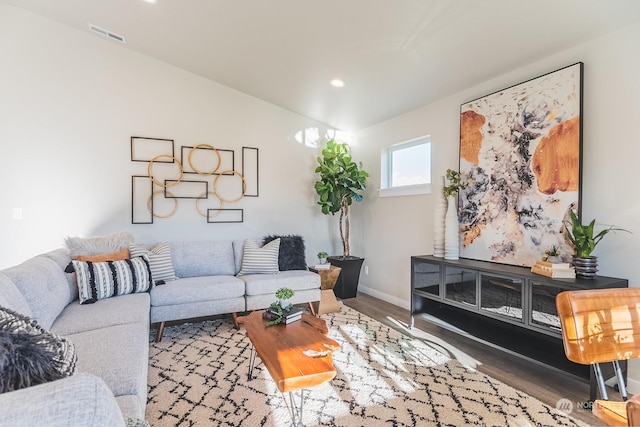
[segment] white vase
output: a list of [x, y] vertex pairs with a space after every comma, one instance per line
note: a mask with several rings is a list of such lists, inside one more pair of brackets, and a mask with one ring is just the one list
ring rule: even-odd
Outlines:
[[447, 196], [447, 209], [445, 219], [445, 251], [444, 258], [448, 260], [455, 260], [459, 259], [459, 229], [457, 212], [456, 199], [456, 195]]
[[284, 310], [288, 309], [291, 304], [290, 299], [281, 299], [280, 301], [280, 305], [283, 310]]
[[[433, 256], [438, 257], [444, 257], [445, 253], [445, 219], [447, 208], [447, 201], [444, 196], [442, 188], [440, 188], [435, 203], [434, 217], [433, 240]], [[443, 175], [442, 182], [444, 188], [444, 182], [445, 178]]]

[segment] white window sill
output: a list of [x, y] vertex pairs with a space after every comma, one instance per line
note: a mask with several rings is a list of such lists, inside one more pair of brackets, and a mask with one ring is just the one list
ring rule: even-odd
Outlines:
[[420, 184], [414, 185], [390, 188], [380, 188], [378, 191], [378, 197], [388, 197], [411, 196], [418, 195], [431, 194], [431, 184]]

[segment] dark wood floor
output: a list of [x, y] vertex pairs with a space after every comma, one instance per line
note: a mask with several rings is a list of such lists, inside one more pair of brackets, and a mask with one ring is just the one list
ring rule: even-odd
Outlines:
[[[574, 404], [588, 400], [589, 394], [589, 384], [572, 376], [510, 354], [443, 328], [416, 316], [415, 321], [415, 328], [441, 339], [454, 348], [478, 361], [478, 370], [517, 389], [521, 390], [555, 408], [557, 401], [563, 398], [568, 399]], [[344, 304], [353, 308], [366, 315], [402, 332], [402, 328], [397, 325], [394, 320], [406, 325], [410, 319], [409, 311], [363, 293], [359, 293], [356, 298], [347, 299], [343, 300]], [[589, 411], [582, 409], [574, 409], [572, 416], [592, 425], [602, 425]]]

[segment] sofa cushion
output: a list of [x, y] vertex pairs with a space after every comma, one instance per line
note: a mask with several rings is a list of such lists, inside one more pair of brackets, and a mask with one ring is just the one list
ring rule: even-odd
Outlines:
[[23, 295], [31, 310], [31, 316], [41, 326], [45, 329], [50, 329], [54, 321], [71, 299], [72, 293], [67, 280], [63, 271], [57, 263], [51, 259], [42, 256], [38, 256], [16, 266], [3, 270], [4, 274], [9, 277]]
[[28, 317], [0, 306], [0, 393], [17, 390], [62, 378], [74, 374], [77, 358], [73, 344], [66, 339], [46, 331]]
[[67, 306], [53, 324], [51, 328], [52, 332], [62, 335], [68, 335], [111, 326], [130, 323], [142, 323], [149, 322], [150, 310], [150, 298], [149, 293], [136, 293], [100, 300], [90, 305], [82, 304], [77, 300]]
[[12, 281], [4, 274], [0, 271], [0, 306], [5, 307], [28, 316], [32, 316], [31, 310], [24, 297]]
[[231, 241], [205, 241], [199, 242], [170, 242], [172, 260], [176, 276], [180, 278], [221, 275], [235, 275], [234, 253]]
[[241, 271], [237, 275], [258, 274], [274, 274], [279, 272], [278, 261], [280, 239], [276, 239], [260, 247], [252, 240], [246, 240], [244, 246]]
[[176, 279], [176, 277], [173, 266], [170, 247], [168, 242], [162, 242], [149, 250], [142, 246], [134, 244], [130, 245], [129, 250], [131, 257], [136, 257], [144, 255], [148, 256], [151, 272], [155, 283]]
[[80, 304], [89, 304], [105, 298], [133, 293], [147, 292], [152, 286], [152, 276], [147, 257], [145, 256], [118, 261], [96, 262], [86, 262], [73, 260], [72, 264], [77, 276]]
[[304, 239], [298, 235], [285, 235], [281, 236], [275, 235], [272, 235], [264, 237], [264, 245], [276, 239], [280, 239], [278, 262], [279, 271], [298, 270], [307, 270]]
[[202, 276], [204, 277], [181, 278], [153, 288], [150, 293], [152, 306], [156, 306], [181, 304], [204, 301], [222, 300], [244, 296], [245, 289], [245, 285], [243, 281], [233, 276]]
[[88, 374], [76, 374], [70, 377], [3, 395], [3, 406], [12, 410], [0, 410], [0, 426], [39, 426], [56, 427], [81, 426], [104, 427], [125, 427], [124, 419], [114, 397], [102, 379]]
[[84, 238], [80, 237], [68, 237], [64, 240], [69, 251], [69, 255], [73, 258], [79, 255], [99, 255], [112, 253], [127, 249], [133, 241], [133, 236], [128, 232], [117, 232], [110, 235]]
[[309, 271], [297, 270], [283, 271], [276, 275], [263, 275], [259, 274], [242, 276], [242, 279], [245, 283], [246, 295], [260, 295], [267, 294], [274, 295], [275, 301], [275, 292], [282, 287], [287, 287], [295, 291], [320, 288], [320, 276]]
[[102, 328], [70, 335], [66, 337], [74, 343], [78, 357], [77, 372], [84, 372], [93, 374], [103, 379], [116, 397], [122, 395], [137, 395], [146, 398], [149, 338], [149, 327], [147, 323], [133, 323]]

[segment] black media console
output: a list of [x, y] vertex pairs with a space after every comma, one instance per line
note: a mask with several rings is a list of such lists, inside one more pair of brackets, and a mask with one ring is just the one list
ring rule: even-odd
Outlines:
[[573, 363], [565, 357], [562, 342], [560, 322], [556, 311], [555, 298], [558, 293], [567, 290], [628, 287], [628, 279], [597, 276], [593, 279], [554, 279], [532, 273], [528, 268], [467, 259], [451, 260], [424, 255], [411, 257], [411, 325], [413, 326], [414, 316], [426, 313], [471, 335], [476, 339], [510, 351], [516, 354], [556, 368], [587, 380], [591, 380], [593, 397], [595, 390], [590, 367]]

